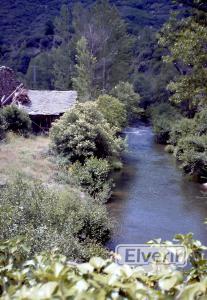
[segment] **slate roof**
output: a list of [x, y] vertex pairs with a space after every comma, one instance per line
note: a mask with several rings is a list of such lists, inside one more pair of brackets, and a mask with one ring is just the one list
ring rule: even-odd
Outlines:
[[21, 105], [21, 109], [22, 108], [27, 111], [29, 115], [59, 115], [63, 113], [69, 109], [73, 106], [74, 106], [77, 99], [77, 92], [75, 91], [51, 91], [29, 90], [28, 93], [29, 98], [31, 102], [27, 104]]

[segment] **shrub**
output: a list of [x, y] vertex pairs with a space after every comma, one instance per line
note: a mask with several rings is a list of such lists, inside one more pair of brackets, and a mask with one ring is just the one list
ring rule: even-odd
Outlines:
[[83, 259], [88, 256], [87, 249], [91, 251], [90, 244], [100, 244], [108, 239], [110, 234], [111, 226], [105, 207], [95, 202], [86, 195], [74, 189], [69, 188], [66, 190], [54, 191], [37, 182], [31, 182], [19, 175], [16, 180], [1, 190], [0, 199], [0, 224], [1, 228], [0, 239], [6, 239], [18, 236], [24, 236], [27, 243], [31, 249], [30, 254], [57, 248], [71, 259]]
[[13, 132], [25, 135], [29, 133], [31, 130], [31, 121], [27, 113], [16, 106], [14, 105], [10, 106], [6, 106], [2, 109], [2, 113], [6, 121], [8, 128], [6, 129], [13, 131]]
[[6, 121], [2, 113], [2, 110], [0, 110], [0, 140], [2, 140], [6, 137], [6, 133], [7, 125]]
[[199, 136], [200, 135], [207, 134], [207, 109], [204, 109], [204, 110], [196, 114], [194, 118], [194, 121], [196, 125], [196, 130]]
[[119, 99], [120, 102], [124, 104], [127, 112], [127, 118], [129, 122], [134, 120], [134, 119], [138, 118], [143, 111], [139, 106], [140, 102], [140, 95], [136, 93], [135, 92], [132, 84], [131, 84], [127, 82], [121, 82], [112, 90], [111, 94], [118, 99]]
[[119, 156], [124, 146], [122, 139], [117, 137], [114, 130], [106, 121], [103, 116], [98, 110], [96, 104], [91, 102], [87, 102], [82, 104], [78, 104], [71, 110], [65, 113], [59, 120], [55, 122], [51, 129], [50, 134], [52, 144], [52, 148], [55, 153], [67, 158], [72, 163], [78, 160], [82, 163], [88, 158], [92, 156], [100, 158], [105, 158], [113, 156]]
[[169, 142], [173, 145], [176, 145], [180, 139], [186, 137], [191, 134], [195, 134], [196, 132], [196, 123], [193, 119], [183, 118], [182, 119], [177, 121], [178, 122], [174, 122], [173, 126], [171, 127], [170, 136]]
[[107, 160], [99, 159], [92, 157], [91, 157], [82, 165], [78, 162], [74, 164], [73, 165], [70, 170], [73, 175], [84, 190], [88, 192], [93, 198], [98, 200], [102, 202], [106, 202], [109, 198], [111, 195], [112, 182], [109, 180], [110, 166]]
[[178, 160], [182, 161], [182, 167], [185, 172], [191, 175], [195, 175], [199, 177], [200, 178], [204, 177], [207, 178], [207, 136], [194, 136], [190, 135], [182, 139], [180, 139], [176, 147], [175, 154]]
[[179, 113], [176, 108], [167, 103], [162, 103], [160, 104], [150, 108], [150, 112], [153, 125], [153, 128], [155, 133], [155, 137], [157, 142], [162, 144], [166, 144], [168, 142], [170, 135], [171, 129], [175, 122], [175, 120], [177, 121], [182, 117]]
[[117, 127], [118, 130], [120, 130], [126, 125], [127, 119], [126, 109], [124, 104], [120, 102], [117, 98], [107, 95], [102, 95], [101, 97], [100, 95], [97, 101], [97, 106], [99, 110], [103, 115], [104, 117], [111, 126]]

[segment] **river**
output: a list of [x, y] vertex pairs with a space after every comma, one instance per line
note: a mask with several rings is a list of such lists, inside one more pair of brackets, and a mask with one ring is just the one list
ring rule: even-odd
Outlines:
[[115, 223], [115, 229], [111, 239], [106, 246], [113, 250], [117, 244], [130, 243], [142, 243], [155, 238], [169, 239], [171, 240], [176, 233], [184, 233], [193, 232], [196, 239], [200, 240], [207, 245], [207, 225], [202, 224], [207, 216], [207, 197], [204, 197], [200, 183], [190, 182], [182, 173], [173, 156], [164, 151], [164, 147], [155, 143], [153, 133], [150, 126], [142, 125], [126, 128], [125, 132], [128, 142], [128, 152], [123, 156], [124, 163], [124, 167], [122, 171], [116, 174], [115, 180], [116, 186], [112, 197], [108, 205], [109, 212]]

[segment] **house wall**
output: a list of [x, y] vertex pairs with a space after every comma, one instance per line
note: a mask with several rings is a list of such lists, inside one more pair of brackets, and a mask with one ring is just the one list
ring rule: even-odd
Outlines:
[[53, 122], [59, 118], [60, 118], [61, 115], [57, 116], [58, 115], [30, 115], [30, 118], [32, 122], [32, 128], [34, 133], [47, 133], [52, 125]]

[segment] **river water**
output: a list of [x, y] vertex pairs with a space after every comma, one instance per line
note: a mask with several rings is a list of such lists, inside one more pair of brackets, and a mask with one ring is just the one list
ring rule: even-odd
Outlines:
[[126, 128], [125, 132], [128, 142], [128, 152], [123, 156], [125, 166], [121, 172], [115, 175], [116, 187], [111, 200], [108, 204], [108, 210], [115, 223], [115, 229], [111, 239], [107, 245], [113, 251], [117, 244], [130, 243], [143, 243], [155, 238], [170, 239], [177, 233], [184, 233], [193, 232], [196, 239], [200, 240], [207, 245], [207, 225], [202, 224], [207, 216], [207, 197], [204, 197], [201, 185], [197, 183], [191, 182], [183, 175], [178, 165], [173, 157], [164, 151], [164, 147], [154, 143], [154, 137], [151, 127], [143, 125]]

